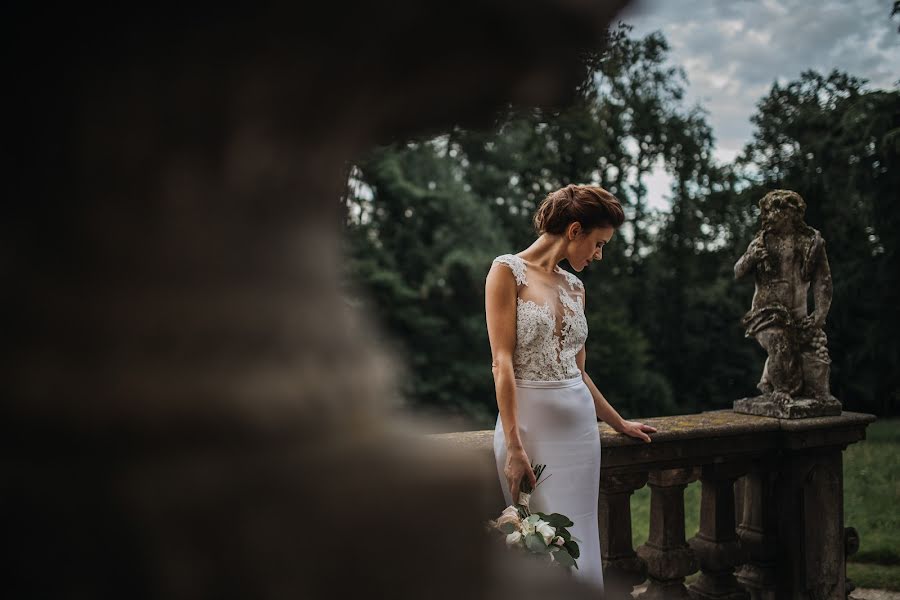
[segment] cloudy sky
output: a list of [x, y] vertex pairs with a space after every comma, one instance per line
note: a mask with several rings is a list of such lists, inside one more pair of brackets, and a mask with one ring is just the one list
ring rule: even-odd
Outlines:
[[[620, 17], [633, 26], [632, 36], [643, 36], [653, 31], [661, 31], [671, 46], [670, 61], [685, 68], [688, 80], [688, 102], [700, 104], [709, 111], [708, 119], [716, 136], [717, 158], [729, 162], [752, 136], [752, 126], [749, 120], [759, 99], [766, 94], [774, 81], [785, 82], [795, 79], [807, 68], [827, 73], [835, 68], [869, 80], [869, 88], [891, 88], [900, 78], [900, 34], [897, 30], [899, 20], [889, 18], [893, 0], [638, 0]], [[668, 191], [668, 177], [658, 171], [647, 181], [651, 205], [665, 206], [664, 197]]]

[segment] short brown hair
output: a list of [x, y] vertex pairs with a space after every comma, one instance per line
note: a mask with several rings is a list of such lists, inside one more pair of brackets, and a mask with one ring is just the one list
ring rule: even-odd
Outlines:
[[600, 186], [587, 186], [571, 184], [549, 194], [538, 207], [533, 218], [534, 227], [538, 234], [548, 233], [553, 234], [562, 234], [570, 223], [577, 221], [587, 231], [599, 227], [611, 227], [615, 229], [623, 224], [625, 216], [620, 202], [615, 196]]

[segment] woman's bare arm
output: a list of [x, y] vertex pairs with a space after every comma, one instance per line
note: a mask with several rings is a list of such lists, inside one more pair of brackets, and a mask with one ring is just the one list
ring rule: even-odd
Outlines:
[[581, 349], [576, 356], [576, 363], [582, 374], [582, 378], [589, 390], [594, 401], [597, 416], [616, 431], [634, 437], [650, 442], [651, 440], [647, 433], [657, 433], [656, 428], [639, 422], [624, 420], [619, 414], [609, 403], [601, 393], [585, 370], [586, 354], [586, 344]]
[[517, 421], [517, 407], [515, 393], [515, 382], [512, 359], [516, 340], [516, 307], [517, 285], [511, 270], [496, 262], [489, 272], [486, 280], [485, 295], [485, 306], [487, 326], [492, 356], [492, 370], [495, 383], [496, 397], [508, 448], [521, 448], [522, 444]]
[[623, 426], [624, 420], [618, 413], [609, 403], [601, 393], [585, 370], [586, 350], [585, 344], [576, 356], [576, 362], [579, 369], [582, 373], [582, 378], [591, 393], [595, 406], [597, 416], [603, 421], [610, 425], [615, 431], [621, 431]]
[[521, 481], [527, 478], [533, 489], [536, 484], [536, 479], [522, 441], [518, 425], [514, 374], [512, 361], [516, 340], [516, 311], [517, 285], [511, 270], [505, 266], [495, 263], [489, 272], [486, 280], [485, 297], [486, 319], [493, 360], [492, 365], [497, 402], [507, 447], [507, 455], [504, 472], [513, 503], [518, 503]]

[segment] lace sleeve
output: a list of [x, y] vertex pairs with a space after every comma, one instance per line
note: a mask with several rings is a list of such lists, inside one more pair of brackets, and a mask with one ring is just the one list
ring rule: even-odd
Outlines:
[[559, 269], [564, 275], [572, 291], [577, 290], [584, 290], [583, 284], [579, 278], [565, 269]]
[[507, 254], [496, 257], [493, 262], [503, 264], [510, 268], [515, 278], [518, 285], [527, 285], [526, 274], [526, 267], [524, 261], [516, 255], [511, 254]]

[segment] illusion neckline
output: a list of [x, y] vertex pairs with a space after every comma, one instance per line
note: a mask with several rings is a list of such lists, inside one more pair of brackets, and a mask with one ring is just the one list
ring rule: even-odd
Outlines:
[[558, 265], [554, 265], [553, 271], [548, 272], [538, 267], [533, 263], [524, 258], [517, 254], [513, 255], [523, 261], [527, 267], [537, 270], [540, 272], [547, 274], [553, 273], [558, 274], [564, 274], [564, 270]]

